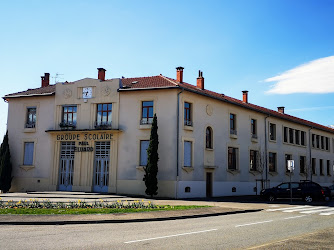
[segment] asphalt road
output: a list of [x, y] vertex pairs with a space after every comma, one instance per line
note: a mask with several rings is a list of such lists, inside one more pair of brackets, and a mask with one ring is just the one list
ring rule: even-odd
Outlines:
[[287, 239], [304, 235], [316, 232], [325, 232], [334, 227], [334, 215], [321, 215], [317, 213], [301, 213], [309, 210], [305, 209], [297, 211], [285, 212], [278, 207], [273, 206], [274, 211], [265, 210], [260, 212], [221, 216], [178, 220], [147, 222], [111, 224], [94, 224], [47, 226], [21, 226], [5, 225], [1, 226], [0, 243], [0, 249], [227, 249], [259, 247], [268, 248], [268, 243], [274, 243]]

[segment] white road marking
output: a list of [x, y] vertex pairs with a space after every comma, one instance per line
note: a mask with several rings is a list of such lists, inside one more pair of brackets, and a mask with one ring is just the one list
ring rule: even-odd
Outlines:
[[295, 212], [308, 211], [313, 210], [317, 210], [322, 209], [327, 207], [308, 207], [306, 208], [301, 208], [290, 210], [286, 210], [282, 212], [289, 212], [287, 213]]
[[175, 237], [186, 235], [196, 234], [201, 233], [209, 232], [219, 230], [217, 229], [211, 229], [207, 230], [200, 231], [185, 233], [172, 235], [164, 236], [152, 238], [143, 239], [139, 240], [136, 240], [124, 242], [126, 244], [140, 242], [153, 240], [166, 238]]
[[298, 206], [296, 207], [289, 207], [274, 209], [268, 209], [265, 211], [280, 211], [292, 209], [296, 209], [300, 208], [311, 207], [309, 206]]
[[309, 214], [323, 212], [331, 212], [333, 211], [334, 213], [334, 208], [327, 208], [323, 209], [316, 210], [306, 211], [299, 212], [302, 213]]
[[269, 221], [264, 221], [251, 223], [245, 224], [237, 225], [234, 227], [240, 227], [252, 225], [260, 224], [272, 222], [274, 220], [267, 220]]
[[284, 220], [292, 219], [299, 218], [307, 216], [308, 215], [299, 215], [301, 216], [296, 216], [284, 218]]
[[324, 213], [320, 213], [320, 215], [333, 215], [334, 214], [334, 210], [333, 212]]

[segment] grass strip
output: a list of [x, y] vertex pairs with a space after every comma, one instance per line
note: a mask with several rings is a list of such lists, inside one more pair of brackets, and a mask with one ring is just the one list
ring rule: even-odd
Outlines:
[[103, 214], [126, 213], [146, 212], [159, 211], [170, 211], [181, 210], [196, 209], [210, 206], [174, 206], [166, 205], [164, 206], [160, 206], [156, 208], [58, 208], [60, 209], [54, 208], [6, 208], [0, 209], [0, 214], [14, 214], [37, 215], [49, 215], [78, 214]]

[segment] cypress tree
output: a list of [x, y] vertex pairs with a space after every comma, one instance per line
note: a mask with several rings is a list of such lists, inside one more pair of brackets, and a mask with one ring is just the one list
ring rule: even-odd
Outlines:
[[159, 143], [157, 130], [158, 132], [157, 119], [156, 114], [154, 114], [153, 122], [152, 125], [151, 130], [150, 141], [149, 146], [147, 150], [147, 158], [148, 156], [147, 164], [145, 168], [145, 174], [143, 180], [145, 181], [146, 189], [145, 193], [150, 196], [153, 197], [153, 195], [157, 195], [158, 185], [157, 187], [158, 182], [157, 180], [158, 166], [158, 162], [159, 158], [158, 153], [158, 145]]
[[12, 177], [11, 175], [12, 169], [12, 165], [10, 159], [10, 152], [8, 138], [8, 130], [5, 136], [2, 143], [0, 149], [0, 189], [4, 192], [8, 192], [11, 186]]

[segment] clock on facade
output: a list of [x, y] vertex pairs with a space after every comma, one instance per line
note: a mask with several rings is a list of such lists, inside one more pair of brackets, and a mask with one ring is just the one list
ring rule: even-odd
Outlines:
[[82, 93], [82, 98], [86, 99], [88, 98], [92, 98], [92, 88], [90, 87], [84, 87]]

